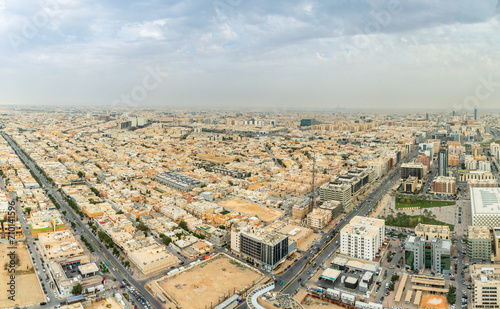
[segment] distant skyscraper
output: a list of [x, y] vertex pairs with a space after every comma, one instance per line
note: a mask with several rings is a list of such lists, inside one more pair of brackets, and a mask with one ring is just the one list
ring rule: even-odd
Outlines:
[[474, 120], [477, 120], [478, 113], [477, 115], [478, 111], [478, 107], [476, 105], [474, 108]]
[[439, 176], [447, 176], [448, 158], [448, 150], [443, 148], [443, 149], [440, 150], [438, 156], [438, 170]]
[[453, 116], [455, 116], [455, 111], [453, 111]]
[[429, 120], [429, 115], [430, 114], [426, 113], [426, 120]]

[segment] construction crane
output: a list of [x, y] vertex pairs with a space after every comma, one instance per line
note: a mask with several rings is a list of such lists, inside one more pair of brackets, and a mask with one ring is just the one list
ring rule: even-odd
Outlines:
[[314, 209], [316, 205], [315, 192], [315, 175], [316, 171], [315, 169], [316, 163], [315, 152], [313, 148], [313, 160], [312, 177], [312, 184], [311, 182], [312, 192], [311, 198], [312, 200], [312, 208]]

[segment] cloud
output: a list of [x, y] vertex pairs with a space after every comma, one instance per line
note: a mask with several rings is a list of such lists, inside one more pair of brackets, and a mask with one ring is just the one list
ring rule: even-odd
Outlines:
[[[437, 96], [452, 101], [455, 96], [451, 84], [477, 83], [477, 76], [497, 68], [499, 44], [498, 32], [499, 18], [498, 0], [475, 1], [471, 0], [339, 0], [335, 1], [305, 0], [248, 1], [226, 0], [205, 1], [201, 0], [172, 1], [150, 0], [138, 1], [100, 0], [47, 0], [36, 6], [24, 1], [5, 0], [5, 6], [0, 8], [0, 79], [9, 81], [10, 87], [0, 95], [0, 101], [38, 103], [51, 101], [51, 94], [56, 102], [103, 102], [128, 90], [142, 77], [145, 66], [169, 68], [169, 78], [145, 104], [164, 104], [162, 97], [177, 104], [202, 102], [207, 105], [228, 104], [276, 104], [300, 106], [309, 96], [319, 108], [335, 100], [349, 105], [349, 99], [359, 105], [371, 104], [369, 98], [359, 92], [369, 93], [386, 105], [397, 105], [398, 98], [404, 98], [405, 91], [428, 101], [429, 97], [419, 93], [417, 85], [445, 85]], [[25, 91], [24, 76], [30, 76], [31, 91]], [[76, 89], [82, 98], [74, 99], [71, 92], [63, 89]], [[49, 17], [43, 23], [37, 20], [43, 14]], [[399, 85], [397, 90], [390, 90], [391, 83]], [[12, 42], [12, 37], [19, 38], [17, 45]], [[343, 85], [340, 89], [333, 82]]]

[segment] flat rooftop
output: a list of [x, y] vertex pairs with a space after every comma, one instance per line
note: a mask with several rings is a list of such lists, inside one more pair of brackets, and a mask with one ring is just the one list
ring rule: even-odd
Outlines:
[[355, 216], [350, 222], [351, 225], [359, 225], [375, 227], [381, 227], [385, 225], [385, 220], [381, 219], [371, 218], [369, 217]]
[[375, 237], [378, 233], [378, 231], [374, 229], [368, 228], [365, 226], [361, 226], [349, 224], [347, 224], [341, 231], [341, 233], [354, 234], [367, 237]]
[[471, 203], [472, 215], [490, 214], [500, 214], [500, 188], [479, 188], [475, 187], [471, 189]]
[[490, 239], [491, 237], [489, 228], [485, 226], [469, 226], [468, 231], [468, 238], [471, 239]]

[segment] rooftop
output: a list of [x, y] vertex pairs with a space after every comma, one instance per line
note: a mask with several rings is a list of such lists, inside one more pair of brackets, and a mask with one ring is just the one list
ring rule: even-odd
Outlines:
[[471, 239], [490, 239], [491, 237], [489, 228], [485, 226], [469, 226], [468, 231], [468, 238]]
[[472, 215], [485, 214], [500, 214], [500, 188], [479, 188], [475, 187], [471, 189], [471, 201]]

